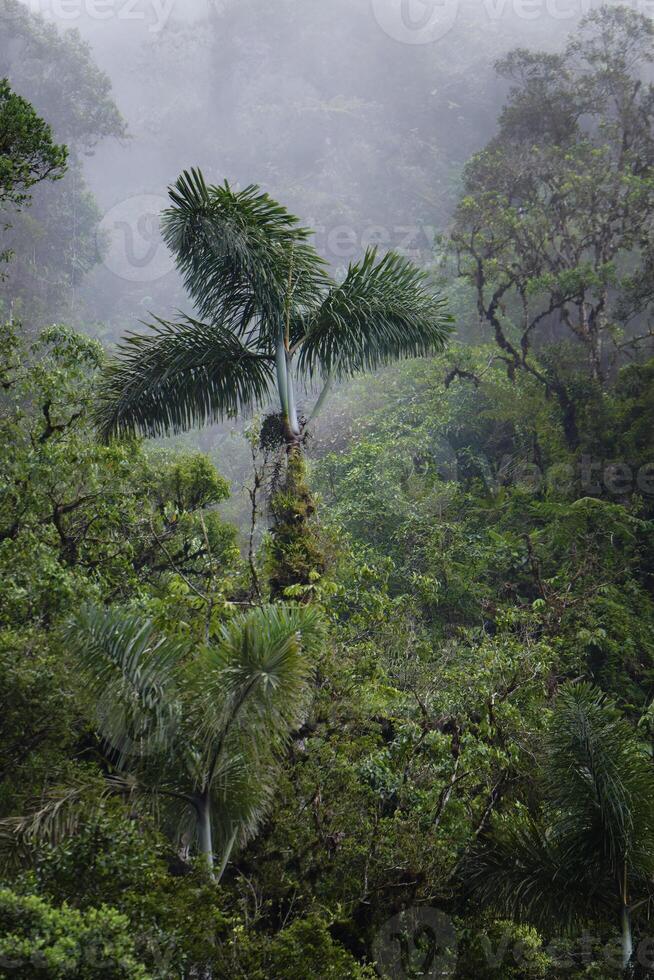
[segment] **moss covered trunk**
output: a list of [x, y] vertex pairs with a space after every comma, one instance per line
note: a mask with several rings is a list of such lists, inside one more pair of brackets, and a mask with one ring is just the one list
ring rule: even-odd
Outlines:
[[287, 441], [285, 473], [281, 485], [273, 494], [271, 500], [271, 512], [273, 518], [269, 581], [272, 600], [288, 597], [287, 589], [294, 587], [307, 587], [307, 591], [294, 596], [303, 597], [308, 601], [311, 593], [308, 588], [324, 572], [324, 559], [314, 518], [316, 507], [315, 500], [309, 489], [306, 478], [306, 464], [298, 440]]

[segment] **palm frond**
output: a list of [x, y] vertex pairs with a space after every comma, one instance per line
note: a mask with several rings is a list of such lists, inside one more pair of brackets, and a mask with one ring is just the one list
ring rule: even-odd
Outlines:
[[241, 743], [240, 750], [222, 756], [212, 779], [211, 792], [214, 843], [216, 853], [223, 853], [234, 836], [237, 846], [245, 846], [256, 833], [271, 804], [275, 783], [274, 776], [275, 770], [274, 759], [263, 765], [260, 757], [248, 754], [246, 744]]
[[559, 922], [569, 927], [599, 913], [615, 913], [630, 885], [649, 880], [654, 872], [654, 775], [649, 756], [631, 726], [621, 717], [613, 701], [589, 683], [562, 686], [545, 742], [542, 781], [545, 798], [541, 823], [528, 816], [507, 817], [497, 821], [488, 837], [469, 859], [465, 875], [479, 899], [516, 917], [521, 917], [540, 925]]
[[227, 416], [233, 417], [241, 410], [266, 401], [273, 376], [273, 362], [245, 344], [231, 331], [224, 327], [211, 326], [189, 318], [179, 323], [171, 323], [157, 318], [151, 334], [129, 336], [121, 346], [117, 360], [107, 369], [99, 391], [96, 422], [104, 439], [119, 434], [139, 433], [153, 436], [184, 431], [198, 424], [215, 422]]
[[300, 350], [299, 367], [310, 375], [320, 372], [325, 375], [334, 370], [343, 376], [366, 370], [372, 370], [397, 359], [426, 355], [442, 348], [449, 333], [452, 320], [446, 309], [445, 302], [428, 288], [426, 274], [405, 258], [391, 251], [378, 261], [375, 249], [369, 249], [361, 262], [351, 265], [343, 282], [329, 291], [318, 310], [312, 317]]
[[253, 836], [266, 813], [274, 792], [274, 776], [281, 753], [293, 729], [300, 721], [308, 702], [308, 683], [316, 656], [324, 640], [323, 625], [318, 611], [305, 607], [269, 605], [238, 616], [223, 626], [218, 642], [210, 649], [205, 650], [195, 663], [197, 688], [200, 693], [196, 705], [205, 751], [203, 766], [212, 803], [214, 837], [217, 851], [225, 854], [233, 842], [243, 845]]
[[85, 772], [69, 776], [66, 785], [49, 786], [39, 798], [33, 801], [22, 815], [3, 818], [0, 822], [0, 865], [17, 866], [36, 847], [42, 844], [55, 846], [65, 839], [75, 835], [83, 824], [94, 820], [103, 812], [108, 798], [114, 794], [119, 781], [105, 779]]
[[281, 323], [290, 295], [295, 306], [313, 304], [325, 281], [324, 264], [308, 241], [310, 231], [299, 226], [298, 219], [254, 185], [235, 192], [226, 181], [222, 186], [208, 186], [198, 169], [183, 173], [169, 192], [172, 204], [163, 214], [162, 224], [165, 241], [174, 254], [185, 285], [194, 301], [201, 317], [228, 323], [240, 334], [255, 320], [263, 332], [274, 333]]
[[615, 874], [622, 874], [625, 861], [645, 872], [654, 873], [654, 774], [648, 754], [632, 728], [619, 714], [613, 701], [589, 683], [565, 685], [560, 692], [547, 746], [546, 771], [548, 806], [564, 850], [578, 862], [589, 864], [601, 863]]
[[316, 654], [322, 644], [324, 635], [321, 619], [316, 610], [304, 607], [270, 605], [242, 614], [223, 626], [218, 642], [196, 662], [197, 684], [203, 693], [196, 703], [202, 718], [203, 741], [206, 747], [206, 768], [210, 781], [219, 776], [228, 760], [242, 758], [264, 790], [265, 773], [274, 762], [293, 729], [301, 719], [308, 700], [308, 684]]
[[67, 626], [66, 640], [76, 660], [85, 683], [85, 690], [95, 704], [96, 722], [100, 735], [117, 755], [117, 764], [121, 769], [128, 760], [151, 755], [169, 746], [179, 722], [181, 709], [176, 696], [176, 671], [187, 650], [181, 643], [158, 636], [150, 622], [132, 614], [85, 606]]
[[218, 643], [208, 654], [211, 665], [208, 676], [215, 679], [222, 693], [223, 707], [218, 724], [245, 726], [255, 736], [261, 732], [266, 743], [273, 741], [277, 734], [286, 735], [298, 719], [306, 697], [306, 683], [313, 668], [312, 658], [319, 648], [324, 636], [320, 616], [313, 608], [286, 605], [268, 605], [239, 616], [223, 626]]
[[567, 928], [588, 920], [593, 913], [608, 906], [606, 880], [596, 874], [596, 868], [590, 868], [580, 875], [578, 867], [567, 862], [556, 838], [528, 815], [497, 818], [489, 836], [464, 864], [463, 876], [478, 900], [511, 917], [541, 927], [561, 925]]

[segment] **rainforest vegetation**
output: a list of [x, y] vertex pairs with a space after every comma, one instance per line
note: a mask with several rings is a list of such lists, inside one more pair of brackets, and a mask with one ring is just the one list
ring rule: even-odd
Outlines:
[[[466, 1], [450, 35], [420, 48], [382, 37], [385, 62], [375, 62], [367, 46], [367, 3], [210, 3], [196, 23], [179, 19], [120, 55], [133, 69], [104, 71], [89, 42], [17, 0], [0, 2], [0, 978], [326, 980], [637, 978], [654, 970], [654, 22], [632, 5], [594, 6], [580, 18], [500, 37]], [[143, 196], [158, 201], [150, 245], [168, 265], [158, 279], [134, 259], [129, 274], [117, 275], [111, 228], [141, 233]], [[138, 182], [120, 188], [123, 155], [138, 165]]]

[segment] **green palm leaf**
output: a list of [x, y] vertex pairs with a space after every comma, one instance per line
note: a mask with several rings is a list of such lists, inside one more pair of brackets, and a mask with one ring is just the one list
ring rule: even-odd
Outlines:
[[290, 294], [296, 307], [314, 303], [325, 280], [323, 262], [307, 241], [310, 231], [299, 226], [298, 219], [254, 185], [235, 192], [226, 181], [222, 186], [207, 186], [199, 169], [183, 173], [169, 193], [173, 205], [164, 212], [162, 222], [164, 239], [175, 256], [186, 287], [194, 301], [201, 317], [228, 323], [240, 335], [254, 320], [257, 328], [273, 340], [283, 320]]
[[254, 834], [265, 813], [274, 790], [274, 775], [281, 751], [306, 708], [312, 661], [323, 643], [323, 627], [317, 610], [288, 606], [266, 606], [235, 617], [223, 627], [214, 646], [192, 650], [187, 644], [160, 637], [150, 622], [130, 613], [85, 606], [66, 628], [66, 640], [77, 661], [86, 692], [95, 705], [98, 730], [119, 758], [117, 765], [126, 769], [103, 781], [102, 789], [73, 786], [54, 792], [23, 818], [0, 822], [0, 848], [13, 839], [57, 839], [75, 831], [85, 813], [93, 813], [108, 794], [124, 795], [170, 825], [200, 837], [201, 819], [209, 813], [214, 846], [203, 851], [211, 868], [213, 851], [218, 853], [223, 867], [235, 843], [245, 843]]
[[473, 853], [464, 866], [464, 875], [478, 900], [515, 919], [533, 923], [540, 927], [562, 926], [569, 928], [588, 919], [592, 911], [605, 911], [608, 906], [605, 876], [597, 874], [597, 868], [588, 869], [589, 873], [580, 875], [578, 866], [567, 861], [557, 838], [528, 814], [497, 819], [488, 840]]
[[568, 927], [598, 914], [614, 913], [628, 904], [632, 888], [647, 891], [654, 869], [654, 775], [650, 759], [633, 729], [619, 714], [614, 703], [590, 684], [567, 684], [560, 691], [545, 745], [542, 779], [545, 798], [541, 822], [527, 816], [498, 819], [489, 835], [468, 861], [466, 876], [479, 898], [511, 915], [540, 925], [560, 923]]
[[375, 249], [369, 249], [361, 263], [351, 264], [343, 282], [330, 290], [309, 322], [307, 333], [302, 342], [299, 360], [300, 369], [312, 375], [319, 371], [325, 374], [334, 371], [344, 376], [365, 370], [373, 370], [396, 359], [421, 356], [441, 349], [450, 331], [451, 317], [446, 312], [443, 300], [434, 296], [427, 286], [427, 275], [405, 258], [391, 252], [378, 261]]
[[648, 755], [629, 724], [620, 716], [614, 703], [591, 684], [580, 683], [562, 688], [549, 738], [546, 771], [548, 803], [565, 855], [590, 867], [598, 865], [607, 868], [615, 877], [623, 874], [625, 860], [645, 873], [654, 874], [654, 772]]
[[179, 723], [180, 707], [176, 697], [175, 673], [187, 652], [183, 644], [158, 636], [150, 622], [132, 614], [85, 606], [67, 626], [66, 640], [77, 661], [86, 692], [95, 704], [98, 728], [104, 740], [118, 755], [117, 765], [122, 768], [129, 758], [133, 760], [169, 748]]
[[323, 642], [324, 634], [319, 613], [308, 607], [268, 605], [239, 616], [223, 626], [218, 643], [206, 651], [198, 679], [204, 690], [201, 711], [205, 718], [205, 731], [210, 750], [218, 758], [228, 740], [246, 732], [251, 752], [257, 751], [268, 758], [288, 736], [301, 717], [307, 694], [307, 685], [315, 655]]
[[157, 318], [150, 335], [130, 335], [119, 349], [119, 357], [106, 371], [99, 394], [96, 420], [103, 438], [136, 432], [152, 436], [184, 431], [198, 424], [214, 422], [267, 400], [273, 375], [273, 365], [271, 360], [245, 344], [231, 331], [224, 327], [211, 326], [189, 318], [180, 323], [170, 323]]

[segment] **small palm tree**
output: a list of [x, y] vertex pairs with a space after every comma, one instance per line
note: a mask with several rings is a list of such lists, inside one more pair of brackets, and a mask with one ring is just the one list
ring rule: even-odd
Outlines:
[[67, 640], [77, 659], [89, 696], [95, 705], [98, 728], [121, 774], [115, 785], [147, 800], [166, 801], [176, 820], [177, 833], [195, 840], [213, 876], [215, 852], [220, 856], [220, 878], [236, 842], [244, 843], [254, 834], [270, 800], [276, 759], [306, 706], [311, 657], [321, 644], [322, 628], [316, 612], [306, 607], [265, 606], [238, 616], [222, 627], [216, 642], [193, 653], [187, 644], [159, 636], [151, 623], [136, 615], [86, 606], [69, 626]]
[[172, 204], [163, 214], [163, 230], [200, 319], [186, 317], [174, 323], [156, 318], [149, 334], [128, 336], [100, 391], [98, 423], [105, 438], [118, 433], [167, 434], [235, 415], [255, 405], [267, 405], [276, 389], [286, 446], [290, 451], [300, 446], [304, 427], [298, 415], [295, 387], [298, 376], [308, 382], [321, 375], [323, 387], [310, 418], [321, 408], [333, 378], [345, 378], [401, 358], [425, 355], [442, 347], [451, 325], [442, 300], [428, 288], [426, 274], [393, 252], [378, 260], [375, 250], [369, 248], [361, 262], [351, 264], [343, 281], [337, 284], [328, 275], [325, 264], [309, 242], [310, 234], [290, 213], [253, 185], [236, 192], [229, 185], [207, 186], [199, 169], [183, 173], [169, 192]]
[[654, 771], [651, 760], [633, 729], [621, 718], [613, 702], [590, 684], [580, 683], [562, 687], [547, 740], [544, 766], [545, 804], [542, 821], [526, 815], [518, 819], [513, 816], [498, 821], [488, 841], [473, 858], [469, 867], [470, 881], [479, 897], [511, 914], [542, 924], [570, 926], [596, 916], [620, 919], [623, 966], [626, 970], [633, 954], [631, 915], [634, 893], [647, 894], [654, 869]]

